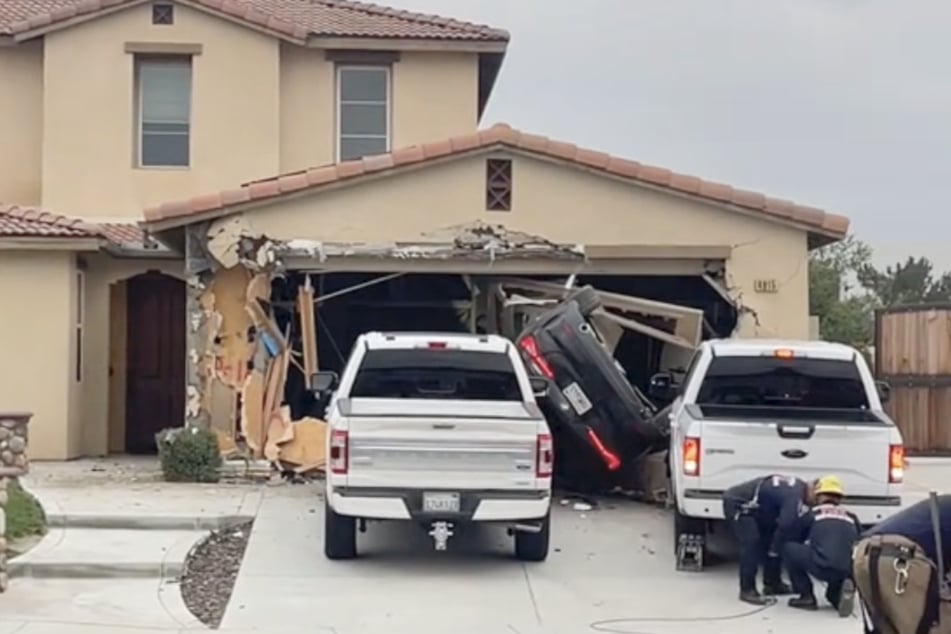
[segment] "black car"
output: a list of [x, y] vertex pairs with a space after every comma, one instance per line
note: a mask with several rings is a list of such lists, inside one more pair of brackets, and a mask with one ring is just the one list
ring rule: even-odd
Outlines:
[[[517, 345], [523, 359], [531, 372], [550, 379], [552, 386], [542, 404], [556, 437], [556, 444], [571, 444], [573, 454], [582, 446], [589, 464], [582, 471], [591, 471], [591, 458], [599, 464], [599, 471], [619, 472], [626, 463], [666, 445], [666, 428], [656, 421], [657, 410], [627, 379], [623, 369], [611, 355], [597, 331], [588, 318], [601, 306], [595, 289], [584, 287], [556, 306], [542, 313], [528, 324], [517, 338]], [[561, 451], [558, 460], [564, 466], [562, 458], [566, 452]]]

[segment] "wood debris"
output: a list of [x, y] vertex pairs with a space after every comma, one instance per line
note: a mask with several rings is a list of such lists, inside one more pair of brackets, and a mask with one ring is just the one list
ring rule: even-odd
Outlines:
[[[290, 372], [301, 372], [305, 388], [309, 389], [312, 375], [318, 371], [316, 322], [314, 292], [309, 280], [300, 290], [292, 309], [298, 318], [279, 321], [271, 302], [271, 275], [266, 272], [253, 272], [241, 262], [218, 270], [199, 300], [209, 329], [204, 353], [199, 360], [201, 384], [200, 405], [206, 412], [223, 458], [244, 460], [257, 465], [265, 461], [275, 470], [304, 474], [322, 471], [325, 463], [326, 424], [315, 418], [305, 417], [298, 421], [292, 420], [292, 409], [284, 400]], [[220, 227], [219, 240], [214, 246], [229, 264], [234, 262], [224, 244], [225, 229]], [[299, 343], [299, 350], [294, 349], [295, 341]]]

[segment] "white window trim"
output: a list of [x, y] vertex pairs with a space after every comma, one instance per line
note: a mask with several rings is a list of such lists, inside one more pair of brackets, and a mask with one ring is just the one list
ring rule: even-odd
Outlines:
[[76, 295], [76, 310], [74, 328], [74, 334], [76, 338], [75, 349], [76, 353], [74, 381], [78, 382], [82, 382], [84, 377], [84, 365], [85, 361], [84, 348], [85, 297], [85, 275], [82, 269], [77, 268], [75, 271]]
[[[343, 72], [350, 70], [365, 70], [384, 71], [386, 79], [386, 112], [385, 116], [386, 128], [386, 140], [385, 149], [387, 153], [391, 151], [392, 131], [392, 68], [386, 65], [358, 64], [341, 64], [336, 67], [335, 96], [335, 163], [341, 162], [341, 139], [343, 135], [341, 125], [341, 107], [342, 103], [341, 80]], [[354, 135], [347, 135], [351, 138], [360, 138]], [[374, 134], [371, 138], [377, 138]]]
[[136, 168], [146, 170], [170, 170], [175, 171], [190, 170], [192, 162], [192, 123], [193, 97], [193, 60], [186, 56], [175, 56], [176, 60], [168, 60], [167, 63], [172, 64], [180, 63], [185, 64], [189, 67], [189, 119], [188, 123], [189, 129], [188, 136], [189, 148], [188, 163], [184, 165], [145, 165], [142, 158], [143, 144], [143, 106], [144, 102], [143, 79], [140, 66], [149, 64], [162, 63], [160, 55], [147, 59], [140, 59], [135, 57], [133, 61], [136, 80], [136, 135]]

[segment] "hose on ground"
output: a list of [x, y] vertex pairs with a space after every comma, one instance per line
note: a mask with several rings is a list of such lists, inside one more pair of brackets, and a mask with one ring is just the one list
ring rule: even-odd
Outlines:
[[589, 624], [589, 630], [610, 634], [656, 634], [645, 630], [636, 630], [623, 628], [625, 624], [664, 624], [707, 622], [720, 622], [736, 620], [753, 616], [761, 613], [775, 605], [775, 603], [771, 603], [744, 612], [727, 615], [708, 617], [699, 616], [695, 617], [638, 617], [609, 619], [596, 621]]

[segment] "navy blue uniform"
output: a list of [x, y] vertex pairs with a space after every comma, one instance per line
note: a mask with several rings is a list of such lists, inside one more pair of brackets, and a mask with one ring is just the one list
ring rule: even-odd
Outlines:
[[730, 522], [738, 539], [740, 552], [740, 592], [750, 592], [756, 590], [756, 574], [762, 562], [764, 570], [764, 582], [767, 592], [782, 586], [780, 549], [787, 540], [798, 518], [809, 487], [809, 483], [797, 478], [778, 475], [774, 475], [748, 481], [730, 488], [724, 493], [723, 506], [725, 518]]
[[[918, 544], [924, 552], [933, 562], [937, 563], [937, 548], [933, 529], [929, 500], [923, 500], [887, 518], [864, 533], [863, 537], [889, 534], [902, 536]], [[951, 570], [951, 495], [939, 495], [938, 500], [941, 536], [944, 558], [944, 567], [946, 571]]]
[[783, 549], [783, 558], [794, 590], [802, 597], [813, 597], [813, 588], [810, 576], [827, 583], [826, 598], [834, 605], [838, 605], [843, 582], [851, 576], [852, 560], [852, 550], [859, 536], [861, 523], [857, 517], [836, 503], [823, 503], [814, 507], [808, 512], [800, 516], [790, 531], [789, 536], [792, 541], [788, 542]]

